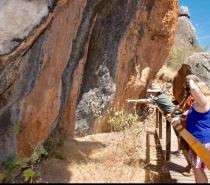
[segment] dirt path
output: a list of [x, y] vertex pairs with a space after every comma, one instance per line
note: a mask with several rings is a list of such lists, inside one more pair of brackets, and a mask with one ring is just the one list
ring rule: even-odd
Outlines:
[[160, 146], [154, 132], [154, 124], [149, 127], [140, 122], [139, 123], [124, 131], [118, 132], [95, 134], [80, 138], [71, 139], [67, 139], [62, 147], [57, 150], [64, 155], [64, 160], [53, 158], [49, 158], [41, 163], [40, 169], [41, 175], [39, 179], [33, 182], [40, 183], [160, 183], [169, 182], [167, 174], [164, 174], [165, 168], [165, 164], [164, 164]]

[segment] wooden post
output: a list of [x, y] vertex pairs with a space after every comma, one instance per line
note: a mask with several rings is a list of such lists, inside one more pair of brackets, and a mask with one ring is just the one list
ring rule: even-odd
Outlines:
[[169, 121], [167, 119], [166, 121], [166, 161], [170, 160], [170, 156], [171, 146], [171, 125]]
[[159, 111], [157, 107], [156, 108], [156, 128], [158, 128], [159, 118], [158, 113], [159, 115]]
[[159, 138], [162, 139], [162, 113], [160, 112], [158, 113], [159, 117]]

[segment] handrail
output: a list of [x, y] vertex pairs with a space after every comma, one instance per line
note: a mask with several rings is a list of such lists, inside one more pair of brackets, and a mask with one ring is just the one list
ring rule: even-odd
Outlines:
[[[175, 121], [171, 123], [172, 119], [171, 117], [170, 117], [166, 119], [167, 126], [166, 124], [166, 160], [170, 160], [171, 142], [171, 125], [174, 127], [185, 140], [189, 145], [202, 160], [208, 168], [209, 170], [210, 168], [210, 152], [203, 146], [201, 142], [200, 142], [191, 134], [181, 125], [177, 122], [179, 121]], [[157, 118], [159, 118], [161, 117], [156, 115], [156, 129], [158, 129], [157, 126], [158, 125], [159, 125], [159, 134], [160, 132], [160, 126], [162, 131], [162, 120], [157, 120]], [[156, 109], [156, 113], [163, 115], [163, 113], [159, 107], [157, 105]], [[161, 136], [162, 138], [162, 134], [161, 132]], [[161, 127], [160, 125], [161, 122]], [[159, 124], [157, 124], [158, 122]]]

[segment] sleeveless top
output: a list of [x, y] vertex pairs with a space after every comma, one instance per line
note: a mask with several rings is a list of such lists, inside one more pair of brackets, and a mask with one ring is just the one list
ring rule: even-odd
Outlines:
[[210, 109], [206, 112], [202, 113], [198, 112], [194, 109], [194, 103], [193, 103], [188, 112], [186, 122], [186, 128], [196, 139], [202, 143], [210, 142]]

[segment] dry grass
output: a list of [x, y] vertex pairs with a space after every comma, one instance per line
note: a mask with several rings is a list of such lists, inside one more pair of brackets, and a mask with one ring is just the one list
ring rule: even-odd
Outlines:
[[164, 182], [162, 171], [164, 170], [163, 159], [160, 155], [160, 152], [156, 144], [154, 130], [155, 128], [153, 120], [148, 118], [147, 120], [134, 124], [122, 131], [117, 132], [93, 134], [84, 137], [65, 140], [64, 145], [57, 149], [65, 156], [65, 160], [58, 159], [51, 157], [43, 161], [40, 167], [41, 177], [35, 182], [50, 183], [155, 183]]
[[[50, 143], [50, 146], [53, 146], [51, 151], [46, 159], [42, 161], [39, 168], [41, 176], [33, 180], [34, 183], [161, 183], [170, 182], [170, 176], [166, 172], [166, 167], [159, 141], [155, 133], [155, 106], [151, 104], [152, 105], [144, 105], [141, 109], [141, 113], [139, 116], [139, 121], [130, 125], [123, 130], [117, 132], [93, 134], [83, 137], [75, 137], [74, 139], [68, 138], [62, 139], [63, 144], [60, 143], [58, 137], [54, 137], [56, 145], [53, 144], [53, 139]], [[21, 178], [17, 178], [14, 182], [23, 182]]]
[[165, 82], [172, 82], [174, 78], [174, 77], [177, 73], [177, 70], [171, 69], [173, 68], [167, 67], [165, 64], [159, 71], [156, 76], [156, 78]]

